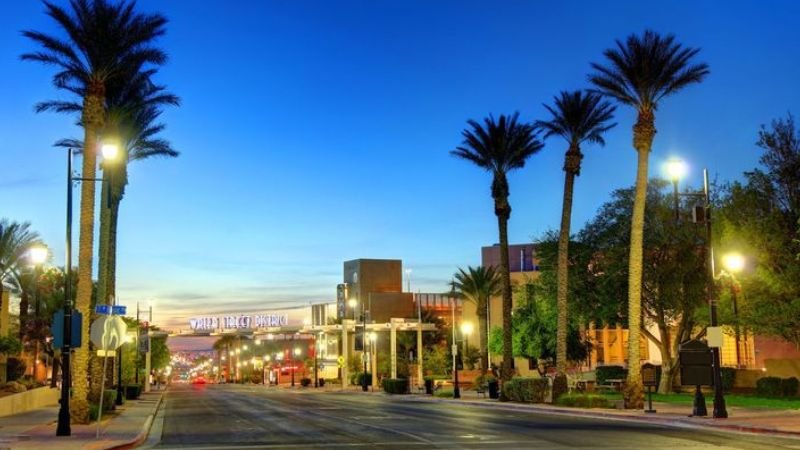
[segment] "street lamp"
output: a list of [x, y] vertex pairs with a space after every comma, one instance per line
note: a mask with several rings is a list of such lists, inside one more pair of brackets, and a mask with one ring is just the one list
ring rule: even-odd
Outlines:
[[455, 312], [456, 306], [455, 295], [456, 297], [455, 288], [455, 282], [451, 281], [451, 309], [452, 319], [451, 323], [452, 333], [452, 344], [451, 348], [452, 358], [452, 366], [454, 381], [453, 399], [460, 398], [460, 391], [458, 377], [458, 367], [457, 363], [458, 351], [458, 345], [456, 339], [456, 327]]
[[[705, 225], [705, 245], [707, 252], [706, 264], [707, 272], [707, 278], [706, 295], [710, 310], [710, 318], [709, 329], [718, 327], [717, 309], [718, 303], [715, 290], [715, 281], [716, 277], [714, 261], [714, 254], [712, 244], [712, 235], [711, 212], [708, 173], [707, 169], [703, 169], [703, 194], [683, 194], [695, 197], [701, 196], [704, 204], [696, 210], [695, 220]], [[712, 372], [714, 389], [713, 412], [713, 418], [728, 418], [721, 380], [721, 366], [720, 347], [711, 347], [713, 368]], [[675, 218], [677, 223], [679, 218], [677, 210], [679, 193], [677, 187], [678, 179], [686, 172], [685, 165], [678, 160], [673, 160], [668, 166], [668, 171], [672, 177], [674, 189]]]
[[735, 341], [736, 361], [737, 368], [741, 368], [741, 355], [740, 332], [738, 317], [738, 298], [737, 300], [738, 283], [735, 274], [740, 272], [744, 269], [746, 261], [744, 257], [738, 253], [729, 253], [722, 256], [722, 263], [726, 271], [730, 278], [731, 284], [732, 307], [735, 321], [734, 326]]
[[[72, 188], [74, 181], [83, 181], [90, 182], [101, 181], [103, 179], [74, 177], [72, 171], [72, 148], [68, 148], [67, 157], [67, 187], [65, 257], [64, 314], [63, 335], [61, 352], [62, 358], [62, 381], [59, 412], [56, 432], [57, 436], [71, 436], [70, 411], [70, 393], [71, 387], [72, 315], [73, 306], [72, 301], [71, 271], [72, 259], [71, 247], [72, 243], [72, 207], [73, 199]], [[107, 160], [113, 160], [118, 152], [116, 146], [106, 143], [102, 147], [103, 158]]]
[[294, 357], [291, 362], [292, 366], [291, 371], [291, 386], [294, 387], [295, 385], [295, 379], [296, 361], [296, 357], [300, 355], [302, 350], [298, 347], [296, 347], [293, 352]]
[[353, 318], [355, 321], [355, 308], [357, 307], [358, 303], [357, 299], [353, 298], [352, 298], [348, 300], [348, 305], [352, 310]]
[[463, 356], [466, 357], [468, 349], [468, 339], [473, 330], [473, 324], [470, 322], [462, 322], [461, 329], [463, 337]]
[[675, 220], [677, 224], [679, 217], [679, 211], [678, 200], [679, 202], [678, 183], [680, 178], [684, 176], [687, 170], [685, 163], [681, 160], [676, 158], [672, 158], [666, 162], [666, 171], [673, 184], [673, 192]]
[[[38, 320], [40, 313], [40, 305], [38, 293], [38, 271], [42, 264], [44, 264], [48, 257], [48, 249], [44, 245], [38, 244], [28, 248], [28, 255], [33, 267], [33, 287], [34, 313], [37, 320]], [[37, 380], [39, 361], [39, 342], [37, 338], [34, 353], [33, 379]]]

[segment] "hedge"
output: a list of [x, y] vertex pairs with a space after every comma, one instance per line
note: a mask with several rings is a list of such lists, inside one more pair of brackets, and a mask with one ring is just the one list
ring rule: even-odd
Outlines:
[[565, 394], [558, 399], [557, 404], [561, 406], [591, 408], [611, 408], [612, 406], [609, 401], [605, 396], [593, 394]]
[[382, 385], [384, 392], [391, 394], [405, 394], [409, 392], [408, 388], [409, 386], [409, 380], [404, 378], [392, 379], [393, 378], [382, 379]]
[[623, 379], [627, 378], [627, 369], [621, 366], [611, 365], [607, 366], [600, 366], [596, 367], [595, 371], [596, 377], [596, 383], [599, 385], [603, 385], [607, 384], [607, 379]]
[[756, 381], [756, 394], [761, 397], [782, 398], [790, 398], [798, 396], [798, 390], [800, 387], [800, 381], [795, 377], [786, 378], [782, 379], [777, 377], [764, 377]]
[[301, 386], [306, 387], [310, 386], [311, 382], [311, 379], [306, 377], [302, 378], [301, 377], [300, 382]]
[[721, 380], [723, 391], [727, 393], [731, 392], [734, 386], [735, 380], [736, 369], [729, 367], [721, 367]]
[[505, 398], [511, 401], [524, 402], [543, 403], [548, 389], [548, 380], [545, 378], [515, 377], [510, 380], [503, 383], [502, 389], [502, 393]]

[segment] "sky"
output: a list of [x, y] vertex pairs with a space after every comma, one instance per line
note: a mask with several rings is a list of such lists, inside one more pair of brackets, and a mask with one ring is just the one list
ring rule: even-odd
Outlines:
[[[656, 114], [657, 133], [650, 159], [651, 175], [660, 175], [664, 160], [677, 155], [691, 166], [685, 187], [701, 187], [703, 166], [718, 180], [734, 180], [757, 165], [760, 152], [755, 143], [759, 127], [790, 112], [800, 113], [799, 3], [794, 1], [673, 1], [561, 2], [503, 1], [237, 1], [139, 0], [139, 11], [163, 13], [169, 20], [166, 35], [157, 42], [170, 56], [155, 80], [182, 98], [182, 106], [164, 111], [164, 135], [181, 154], [178, 158], [134, 162], [120, 214], [117, 293], [120, 304], [154, 306], [154, 322], [168, 328], [185, 328], [189, 317], [230, 312], [244, 313], [334, 300], [344, 261], [359, 258], [402, 258], [413, 291], [442, 292], [457, 267], [480, 264], [480, 248], [498, 241], [488, 173], [448, 154], [459, 144], [467, 120], [517, 112], [524, 121], [548, 118], [543, 107], [560, 91], [587, 88], [591, 62], [602, 62], [602, 52], [616, 41], [646, 28], [675, 35], [680, 43], [701, 49], [698, 60], [710, 64], [708, 79], [664, 100]], [[66, 155], [51, 144], [61, 138], [83, 136], [73, 117], [32, 111], [39, 100], [71, 98], [51, 85], [53, 68], [19, 60], [19, 54], [37, 49], [19, 33], [26, 28], [62, 36], [37, 0], [5, 4], [0, 19], [0, 217], [30, 222], [52, 249], [51, 265], [64, 265]], [[512, 212], [508, 236], [512, 243], [529, 242], [559, 226], [565, 143], [553, 138], [524, 168], [510, 175]], [[632, 110], [621, 106], [605, 147], [587, 145], [574, 200], [573, 231], [589, 221], [613, 190], [633, 185], [636, 157], [631, 145]], [[77, 213], [73, 245], [77, 250]]]

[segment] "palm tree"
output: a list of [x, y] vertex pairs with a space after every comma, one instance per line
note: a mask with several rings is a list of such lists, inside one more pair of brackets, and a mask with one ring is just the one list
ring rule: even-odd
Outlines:
[[[115, 162], [103, 165], [103, 182], [101, 190], [99, 253], [97, 297], [101, 303], [106, 303], [115, 296], [116, 250], [116, 233], [120, 206], [128, 181], [127, 165], [131, 162], [160, 156], [169, 157], [177, 157], [179, 153], [173, 149], [169, 141], [156, 137], [166, 126], [156, 122], [162, 112], [161, 106], [166, 105], [178, 106], [180, 102], [178, 97], [165, 91], [165, 87], [154, 85], [150, 78], [156, 71], [148, 71], [137, 75], [130, 85], [107, 91], [108, 110], [106, 116], [105, 134], [118, 137], [120, 145], [120, 158]], [[77, 139], [64, 139], [57, 142], [55, 146], [67, 148], [83, 148], [83, 142]], [[74, 103], [73, 109], [80, 106]]]
[[217, 359], [221, 361], [221, 355], [225, 355], [228, 360], [227, 371], [226, 371], [228, 378], [224, 381], [229, 382], [231, 377], [230, 373], [231, 362], [229, 353], [232, 345], [234, 345], [237, 340], [236, 336], [228, 334], [229, 335], [224, 335], [216, 340], [213, 345], [213, 349], [217, 352]]
[[502, 282], [503, 350], [503, 358], [501, 378], [508, 381], [513, 374], [512, 331], [511, 315], [512, 307], [512, 297], [509, 264], [507, 227], [511, 212], [511, 207], [508, 200], [509, 190], [507, 175], [509, 171], [524, 167], [526, 160], [541, 149], [543, 145], [536, 137], [532, 125], [517, 122], [518, 112], [510, 116], [501, 115], [497, 120], [491, 115], [484, 119], [483, 125], [473, 120], [468, 121], [469, 128], [461, 132], [464, 139], [462, 145], [451, 151], [452, 155], [469, 161], [491, 173], [493, 177], [491, 192], [497, 217], [501, 255], [500, 274]]
[[[23, 34], [41, 46], [41, 50], [21, 55], [23, 59], [56, 66], [58, 70], [52, 81], [56, 87], [72, 93], [82, 99], [80, 123], [84, 128], [82, 178], [89, 179], [95, 178], [99, 134], [105, 123], [106, 89], [116, 85], [126, 86], [131, 79], [151, 65], [160, 65], [166, 61], [166, 53], [150, 45], [154, 39], [164, 34], [166, 19], [158, 14], [141, 14], [134, 11], [135, 3], [122, 1], [114, 5], [105, 0], [71, 0], [71, 12], [45, 0], [46, 13], [66, 32], [66, 39], [35, 31], [24, 31]], [[87, 343], [92, 292], [93, 227], [95, 186], [91, 181], [81, 184], [81, 195], [76, 308], [83, 313], [83, 341]], [[81, 375], [73, 379], [73, 393], [72, 418], [79, 423], [88, 423], [88, 380]], [[87, 344], [75, 351], [74, 370], [77, 375], [87, 373], [89, 352]], [[37, 104], [37, 112], [52, 110], [59, 111], [66, 107], [63, 101], [50, 101]]]
[[0, 310], [9, 306], [3, 304], [3, 296], [6, 286], [18, 285], [19, 271], [20, 265], [24, 256], [30, 247], [40, 242], [38, 234], [31, 229], [29, 222], [17, 223], [4, 218], [0, 220]]
[[644, 217], [648, 177], [648, 160], [656, 130], [654, 113], [662, 99], [679, 91], [691, 84], [701, 82], [709, 73], [708, 64], [692, 62], [700, 49], [685, 47], [675, 41], [674, 35], [663, 36], [651, 30], [646, 30], [641, 36], [630, 35], [624, 43], [618, 40], [615, 48], [607, 49], [604, 53], [607, 65], [592, 63], [592, 67], [596, 72], [590, 75], [589, 79], [598, 92], [636, 109], [637, 120], [633, 127], [633, 146], [637, 153], [637, 168], [634, 203], [632, 217], [629, 260], [628, 323], [629, 332], [628, 355], [629, 369], [625, 397], [625, 407], [630, 408], [641, 408], [643, 404], [643, 391], [638, 366], [640, 359], [641, 294], [643, 267], [643, 239]]
[[501, 292], [501, 279], [494, 266], [482, 267], [484, 266], [473, 267], [469, 266], [465, 272], [461, 267], [455, 275], [455, 289], [458, 296], [475, 304], [479, 325], [479, 347], [481, 363], [480, 372], [485, 375], [488, 370], [489, 363], [488, 356], [488, 310], [490, 299]]
[[601, 95], [594, 93], [587, 93], [578, 90], [571, 92], [562, 91], [559, 97], [554, 97], [554, 106], [543, 105], [553, 117], [546, 121], [537, 121], [533, 126], [544, 131], [544, 139], [554, 136], [558, 136], [566, 140], [568, 144], [563, 168], [565, 176], [561, 221], [558, 245], [557, 286], [557, 327], [556, 354], [557, 376], [561, 385], [566, 388], [568, 289], [568, 252], [573, 194], [575, 177], [580, 175], [581, 163], [583, 156], [580, 145], [586, 141], [602, 145], [606, 144], [602, 135], [617, 124], [611, 122], [615, 108], [609, 102], [603, 101]]

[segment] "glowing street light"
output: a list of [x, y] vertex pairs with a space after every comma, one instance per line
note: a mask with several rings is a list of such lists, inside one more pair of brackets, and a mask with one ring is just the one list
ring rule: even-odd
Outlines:
[[469, 335], [473, 332], [473, 324], [470, 322], [463, 322], [461, 325], [462, 334], [464, 338], [463, 343], [464, 341], [464, 358], [467, 354], [468, 344], [468, 339]]
[[740, 254], [735, 252], [723, 255], [722, 260], [723, 265], [729, 273], [739, 273], [744, 269], [746, 261], [744, 257]]

